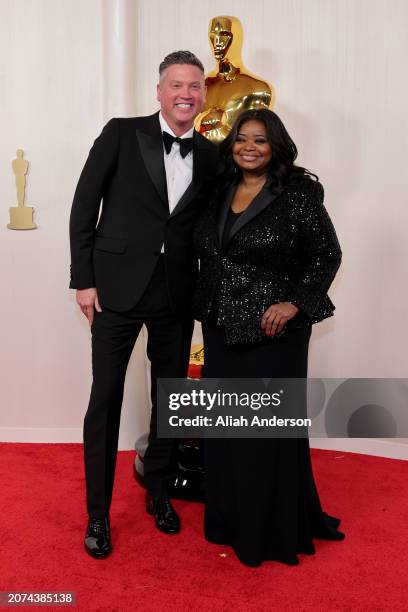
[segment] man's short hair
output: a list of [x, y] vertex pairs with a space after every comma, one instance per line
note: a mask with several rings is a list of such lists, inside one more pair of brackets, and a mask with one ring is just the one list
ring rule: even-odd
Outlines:
[[182, 50], [173, 52], [167, 55], [161, 63], [159, 67], [159, 74], [161, 78], [165, 70], [171, 66], [171, 65], [180, 64], [195, 65], [204, 75], [204, 67], [201, 61], [191, 52]]

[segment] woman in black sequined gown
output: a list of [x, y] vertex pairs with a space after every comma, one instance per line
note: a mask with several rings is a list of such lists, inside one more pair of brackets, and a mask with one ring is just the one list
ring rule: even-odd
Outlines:
[[[223, 146], [226, 170], [216, 196], [198, 221], [195, 232], [195, 243], [200, 262], [200, 275], [195, 300], [195, 317], [202, 322], [205, 356], [204, 377], [257, 378], [306, 378], [308, 347], [312, 324], [332, 315], [335, 308], [326, 294], [340, 264], [341, 252], [333, 226], [323, 204], [323, 188], [314, 175], [294, 163], [298, 151], [276, 113], [265, 109], [242, 112]], [[264, 560], [276, 560], [291, 564], [298, 563], [298, 553], [314, 554], [313, 538], [340, 540], [345, 536], [337, 530], [340, 520], [323, 513], [313, 477], [308, 440], [300, 438], [282, 439], [205, 439], [206, 500], [205, 511], [205, 536], [210, 542], [231, 545], [242, 562], [250, 566], [257, 566]]]

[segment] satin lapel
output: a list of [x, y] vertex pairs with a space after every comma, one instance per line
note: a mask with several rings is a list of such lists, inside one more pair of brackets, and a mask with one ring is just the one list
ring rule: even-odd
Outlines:
[[173, 216], [179, 213], [191, 202], [202, 187], [207, 177], [211, 179], [215, 177], [217, 169], [217, 165], [216, 156], [214, 152], [214, 146], [205, 138], [195, 131], [193, 134], [194, 143], [193, 156], [193, 174], [192, 181], [178, 202], [171, 215]]
[[279, 194], [273, 197], [268, 187], [264, 187], [248, 207], [243, 213], [236, 221], [231, 229], [230, 235], [228, 241], [243, 227], [250, 221], [267, 207]]
[[160, 125], [157, 121], [159, 129], [157, 134], [148, 133], [144, 131], [137, 130], [136, 134], [139, 144], [142, 157], [148, 173], [163, 203], [168, 211], [168, 199], [166, 178], [164, 162], [163, 145], [160, 129]]
[[213, 143], [212, 143], [196, 131], [195, 130], [193, 135], [194, 141], [194, 155], [193, 178], [193, 182], [202, 182], [207, 178], [216, 178], [218, 162], [217, 150]]
[[201, 183], [195, 183], [194, 179], [189, 185], [186, 190], [181, 197], [176, 206], [173, 210], [170, 216], [174, 217], [173, 216], [180, 213], [192, 200], [201, 187]]
[[224, 198], [220, 208], [218, 219], [218, 235], [219, 245], [222, 246], [222, 239], [224, 231], [226, 221], [229, 209], [236, 190], [237, 184], [231, 184], [227, 191]]

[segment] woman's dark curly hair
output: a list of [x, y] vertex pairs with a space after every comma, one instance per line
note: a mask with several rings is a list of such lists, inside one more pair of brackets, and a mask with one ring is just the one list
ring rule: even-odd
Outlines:
[[268, 109], [259, 109], [255, 110], [248, 110], [241, 113], [235, 122], [230, 133], [220, 146], [221, 156], [225, 165], [225, 172], [221, 183], [226, 186], [234, 181], [239, 181], [242, 176], [242, 171], [234, 162], [232, 154], [232, 147], [243, 124], [251, 120], [261, 121], [265, 127], [268, 141], [272, 150], [272, 157], [268, 168], [269, 182], [270, 189], [274, 194], [278, 193], [290, 182], [302, 177], [313, 177], [318, 180], [316, 175], [304, 168], [294, 164], [298, 152], [296, 146], [279, 117], [272, 111]]

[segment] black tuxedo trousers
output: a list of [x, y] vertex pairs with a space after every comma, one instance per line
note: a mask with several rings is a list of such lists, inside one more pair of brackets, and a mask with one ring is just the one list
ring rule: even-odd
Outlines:
[[167, 480], [176, 472], [175, 453], [177, 445], [173, 439], [157, 438], [157, 379], [161, 377], [185, 377], [187, 373], [193, 324], [191, 316], [178, 317], [170, 309], [166, 286], [164, 256], [160, 256], [149, 285], [137, 306], [124, 314], [104, 308], [101, 313], [95, 313], [92, 329], [92, 356], [93, 382], [88, 410], [85, 417], [84, 429], [85, 466], [87, 490], [87, 509], [90, 516], [100, 518], [108, 514], [111, 502], [117, 452], [120, 418], [126, 370], [135, 343], [144, 323], [148, 332], [147, 355], [151, 362], [151, 395], [152, 409], [148, 447], [144, 459], [145, 479], [148, 490], [153, 495], [160, 495], [165, 491]]

